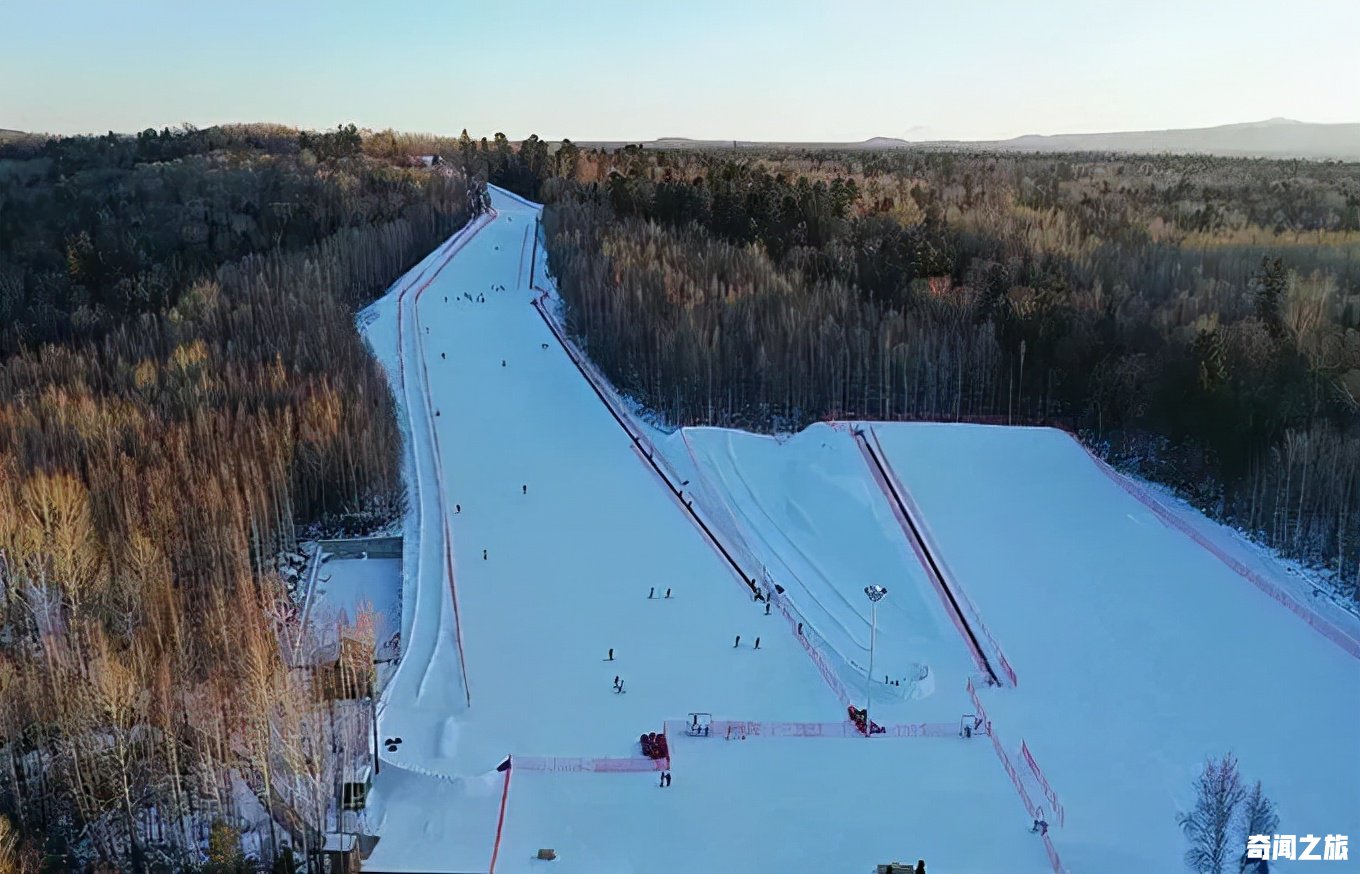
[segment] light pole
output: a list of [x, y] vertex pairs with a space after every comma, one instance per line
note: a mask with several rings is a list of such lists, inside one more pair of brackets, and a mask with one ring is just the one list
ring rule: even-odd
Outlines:
[[870, 719], [870, 709], [873, 674], [874, 651], [876, 634], [876, 610], [877, 604], [887, 593], [887, 589], [880, 585], [869, 585], [864, 590], [871, 603], [871, 634], [869, 664], [866, 686], [865, 731], [865, 737], [872, 737], [872, 723]]

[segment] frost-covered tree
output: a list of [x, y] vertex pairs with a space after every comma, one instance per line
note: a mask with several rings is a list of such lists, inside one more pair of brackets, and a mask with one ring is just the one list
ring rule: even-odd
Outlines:
[[[1247, 838], [1252, 835], [1272, 835], [1279, 824], [1279, 819], [1272, 801], [1264, 795], [1261, 782], [1257, 781], [1246, 798], [1243, 807], [1241, 845], [1245, 847]], [[1244, 848], [1239, 864], [1239, 874], [1266, 874], [1269, 870], [1268, 861], [1260, 859], [1248, 859]]]
[[1245, 795], [1235, 757], [1226, 753], [1221, 761], [1207, 760], [1196, 784], [1196, 795], [1194, 807], [1190, 812], [1179, 815], [1179, 823], [1190, 843], [1185, 858], [1188, 867], [1197, 874], [1223, 874], [1227, 861], [1237, 855], [1230, 844], [1237, 831], [1235, 827], [1237, 813]]

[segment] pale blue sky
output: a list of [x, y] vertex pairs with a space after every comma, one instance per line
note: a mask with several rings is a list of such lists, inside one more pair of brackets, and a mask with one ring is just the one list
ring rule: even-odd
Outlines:
[[312, 128], [344, 123], [454, 134], [465, 127], [478, 136], [503, 131], [513, 138], [646, 139], [663, 136], [810, 141], [911, 135], [918, 126], [934, 137], [989, 138], [1023, 134], [1193, 127], [1285, 116], [1315, 122], [1360, 121], [1360, 0], [977, 0], [801, 2], [560, 0], [355, 2], [350, 0], [0, 0], [0, 127], [58, 132], [136, 130], [188, 122], [201, 126], [230, 121], [275, 121]]

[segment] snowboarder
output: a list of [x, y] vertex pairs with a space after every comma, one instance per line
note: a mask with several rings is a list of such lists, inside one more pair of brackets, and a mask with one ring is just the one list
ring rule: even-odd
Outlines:
[[649, 592], [648, 599], [652, 599], [654, 598], [655, 588], [653, 587], [648, 590], [650, 591]]
[[665, 593], [665, 598], [670, 600], [671, 596], [671, 592], [672, 592], [671, 588], [667, 588], [666, 592]]
[[737, 635], [735, 639], [734, 645], [734, 649], [735, 648], [740, 646], [740, 635]]
[[487, 560], [488, 556], [488, 554], [487, 549], [483, 549], [483, 556], [484, 560]]
[[757, 637], [754, 644], [754, 649], [758, 650], [760, 645], [760, 639], [761, 638]]
[[611, 661], [614, 660], [614, 651], [611, 647], [608, 651], [608, 656], [607, 660]]

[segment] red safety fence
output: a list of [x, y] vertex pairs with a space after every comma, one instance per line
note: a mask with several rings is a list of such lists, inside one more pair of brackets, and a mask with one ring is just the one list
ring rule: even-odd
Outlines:
[[[708, 734], [694, 735], [691, 724], [675, 720], [665, 722], [667, 733], [736, 740], [767, 738], [864, 738], [863, 733], [850, 721], [836, 722], [787, 722], [736, 720], [713, 720], [705, 726]], [[936, 738], [959, 737], [962, 731], [958, 723], [906, 723], [884, 726], [884, 733], [876, 733], [871, 737], [920, 738], [931, 737]]]
[[[495, 874], [495, 869], [501, 844], [512, 771], [513, 767], [505, 767], [503, 787], [499, 810], [497, 826], [492, 855], [489, 867], [489, 874]], [[518, 760], [514, 760], [513, 765], [518, 766]]]
[[581, 772], [606, 773], [630, 773], [668, 770], [670, 766], [670, 758], [653, 759], [645, 756], [623, 757], [555, 757], [521, 756], [513, 756], [513, 765], [516, 770], [560, 773]]
[[1065, 810], [1035, 760], [1025, 741], [1022, 739], [1020, 750], [1022, 758], [1033, 774], [1042, 792], [1052, 808], [1055, 822], [1060, 826], [1065, 826]]
[[1122, 475], [1093, 453], [1073, 435], [1069, 434], [1104, 474], [1121, 488], [1145, 506], [1166, 525], [1183, 533], [1261, 591], [1284, 606], [1314, 629], [1353, 657], [1360, 658], [1360, 640], [1303, 604], [1284, 589], [1249, 567], [1223, 549], [1188, 522], [1167, 508], [1144, 488], [1129, 478]]
[[[971, 677], [967, 683], [966, 688], [979, 717], [983, 720], [988, 729], [994, 751], [1012, 782], [1029, 816], [1036, 821], [1042, 818], [1039, 809], [1024, 786], [1019, 772], [1014, 765], [1003, 744], [996, 733], [976, 692]], [[1047, 833], [1041, 835], [1054, 874], [1065, 874], [1060, 858]]]

